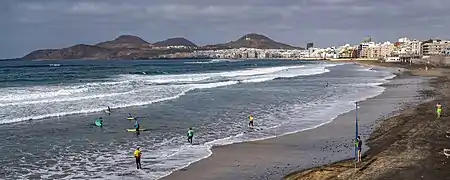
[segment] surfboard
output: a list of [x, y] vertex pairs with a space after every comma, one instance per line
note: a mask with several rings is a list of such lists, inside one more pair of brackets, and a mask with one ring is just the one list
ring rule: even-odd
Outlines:
[[111, 113], [111, 111], [105, 110], [105, 113], [109, 113], [107, 114]]
[[132, 118], [128, 117], [127, 120], [135, 120], [135, 118]]
[[[136, 132], [136, 129], [125, 129], [129, 132]], [[145, 131], [148, 129], [139, 129], [139, 131]]]

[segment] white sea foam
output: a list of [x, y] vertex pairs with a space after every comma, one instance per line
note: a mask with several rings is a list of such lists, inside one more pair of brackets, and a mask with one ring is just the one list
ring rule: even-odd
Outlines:
[[[339, 88], [356, 90], [352, 92], [343, 94], [333, 94], [301, 104], [289, 104], [285, 106], [270, 108], [269, 112], [258, 113], [258, 125], [264, 129], [246, 133], [238, 133], [234, 135], [208, 141], [199, 145], [192, 146], [183, 144], [186, 140], [182, 137], [168, 138], [151, 146], [157, 150], [145, 155], [145, 159], [152, 159], [151, 170], [145, 169], [138, 172], [130, 161], [130, 147], [137, 147], [136, 141], [123, 145], [119, 145], [113, 149], [99, 149], [95, 151], [109, 153], [94, 153], [89, 151], [94, 148], [88, 148], [84, 151], [78, 152], [69, 151], [73, 147], [57, 147], [62, 154], [55, 164], [46, 168], [38, 167], [31, 173], [42, 174], [41, 178], [49, 178], [53, 175], [70, 174], [61, 179], [157, 179], [168, 175], [174, 171], [184, 168], [192, 163], [210, 156], [212, 147], [242, 142], [266, 139], [315, 128], [330, 122], [340, 114], [350, 111], [354, 108], [354, 101], [360, 101], [381, 94], [385, 88], [377, 86], [393, 76], [389, 76], [364, 83], [351, 84], [341, 83]], [[178, 98], [187, 92], [196, 89], [220, 87], [235, 84], [240, 81], [245, 83], [269, 81], [278, 78], [285, 78], [329, 72], [323, 64], [322, 66], [286, 68], [277, 71], [264, 69], [265, 73], [261, 74], [252, 69], [248, 72], [240, 73], [233, 72], [224, 77], [219, 73], [192, 75], [198, 80], [191, 83], [179, 84], [180, 80], [185, 81], [192, 81], [193, 78], [186, 78], [180, 75], [172, 80], [168, 77], [157, 77], [156, 81], [168, 83], [164, 85], [148, 85], [144, 83], [155, 82], [152, 76], [134, 75], [127, 75], [114, 78], [115, 83], [112, 87], [110, 82], [103, 82], [69, 86], [69, 87], [89, 88], [83, 92], [89, 94], [78, 98], [96, 95], [95, 92], [104, 91], [112, 94], [117, 93], [126, 93], [111, 96], [117, 99], [115, 107], [124, 107], [141, 105]], [[55, 107], [48, 104], [66, 105], [62, 102], [69, 102], [74, 106], [81, 107], [82, 103], [91, 103], [98, 100], [107, 101], [109, 96], [83, 99], [66, 99], [78, 95], [77, 93], [56, 96], [62, 101], [55, 101], [47, 96], [42, 99], [37, 98], [39, 102], [33, 104], [53, 108]], [[103, 110], [104, 105], [94, 104], [84, 110], [88, 112]], [[121, 98], [133, 99], [132, 103], [124, 103]], [[63, 111], [60, 115], [84, 112], [73, 112]], [[70, 169], [63, 171], [60, 167], [66, 167]], [[44, 100], [53, 100], [45, 105]], [[126, 86], [131, 86], [133, 90], [127, 90]], [[153, 141], [150, 139], [141, 139], [141, 141]], [[220, 81], [211, 81], [211, 79], [220, 79]], [[33, 103], [23, 104], [29, 107]], [[155, 98], [144, 98], [151, 95]], [[13, 106], [21, 106], [20, 102], [12, 103], [20, 103]], [[106, 169], [113, 167], [113, 171]], [[318, 113], [319, 110], [326, 113]], [[46, 87], [50, 89], [55, 87]]]
[[278, 78], [286, 78], [318, 74], [328, 72], [325, 67], [330, 65], [320, 64], [319, 65], [303, 66], [286, 66], [280, 67], [258, 68], [226, 72], [219, 72], [192, 74], [168, 75], [121, 75], [112, 78], [106, 82], [97, 82], [82, 84], [60, 85], [52, 86], [16, 87], [0, 89], [0, 114], [2, 114], [0, 124], [16, 122], [27, 120], [36, 119], [73, 114], [103, 111], [106, 106], [114, 108], [119, 108], [144, 105], [164, 101], [176, 99], [188, 92], [197, 89], [201, 89], [212, 88], [231, 85], [239, 83], [252, 83], [268, 81]]
[[226, 59], [212, 59], [214, 60], [203, 61], [187, 62], [184, 63], [187, 64], [210, 64], [214, 63], [227, 62], [237, 62], [242, 61], [244, 60], [240, 60]]
[[[224, 138], [211, 141], [204, 144], [207, 152], [210, 152], [213, 146], [217, 146], [226, 145], [243, 142], [263, 140], [307, 130], [314, 129], [329, 123], [339, 115], [355, 109], [354, 102], [361, 101], [380, 95], [386, 88], [378, 86], [383, 83], [368, 83], [364, 85], [367, 89], [353, 94], [349, 94], [333, 97], [334, 99], [323, 99], [315, 102], [313, 101], [306, 104], [290, 105], [286, 108], [281, 110], [282, 120], [289, 123], [282, 123], [276, 126], [268, 127], [260, 132], [246, 133], [242, 133]], [[164, 176], [160, 176], [157, 178], [161, 178], [170, 174], [175, 171], [186, 167], [190, 164], [201, 159], [209, 157], [212, 153], [209, 153], [202, 158], [194, 158], [188, 163], [178, 164], [178, 167], [168, 172]], [[393, 78], [391, 75], [377, 80], [387, 82], [387, 80]], [[259, 121], [264, 121], [265, 117], [260, 117]], [[307, 126], [304, 128], [297, 128], [297, 127]], [[329, 113], [320, 113], [325, 111]], [[253, 137], [252, 134], [258, 134]]]

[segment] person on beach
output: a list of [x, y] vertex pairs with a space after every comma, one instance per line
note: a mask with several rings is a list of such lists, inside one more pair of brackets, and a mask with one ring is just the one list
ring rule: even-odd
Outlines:
[[442, 105], [439, 103], [437, 103], [436, 106], [436, 110], [437, 118], [440, 118], [442, 114]]
[[362, 146], [362, 141], [359, 135], [356, 140], [355, 145], [357, 149], [357, 155], [358, 159], [357, 162], [362, 162], [361, 154]]
[[249, 118], [249, 122], [248, 126], [251, 127], [255, 126], [254, 125], [253, 120], [254, 119], [252, 115], [250, 113]]
[[142, 169], [141, 166], [141, 160], [140, 162], [141, 158], [141, 153], [140, 148], [137, 148], [134, 152], [134, 156], [136, 160], [137, 169]]
[[194, 131], [191, 129], [193, 128], [189, 128], [187, 135], [187, 139], [190, 144], [194, 143], [193, 142], [192, 139], [193, 141]]

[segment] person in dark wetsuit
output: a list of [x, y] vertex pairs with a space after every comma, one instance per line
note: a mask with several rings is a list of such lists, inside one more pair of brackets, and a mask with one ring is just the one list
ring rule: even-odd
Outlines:
[[135, 126], [134, 127], [136, 131], [136, 135], [139, 135], [140, 134], [139, 129], [140, 131], [140, 126], [137, 118], [135, 118]]
[[362, 153], [361, 155], [362, 147], [362, 141], [359, 135], [358, 138], [356, 140], [355, 145], [357, 149], [357, 155], [358, 159], [357, 162], [362, 162]]

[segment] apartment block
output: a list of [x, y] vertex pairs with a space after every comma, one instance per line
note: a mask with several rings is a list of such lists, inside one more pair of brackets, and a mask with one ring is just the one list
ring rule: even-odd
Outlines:
[[450, 41], [446, 40], [436, 39], [429, 39], [431, 40], [424, 41], [422, 44], [422, 48], [421, 50], [422, 54], [427, 56], [434, 55], [450, 55]]
[[422, 42], [414, 39], [415, 40], [412, 40], [406, 37], [402, 38], [400, 38], [395, 45], [395, 49], [393, 54], [398, 55], [403, 55], [401, 56], [408, 55], [421, 55], [422, 53]]

